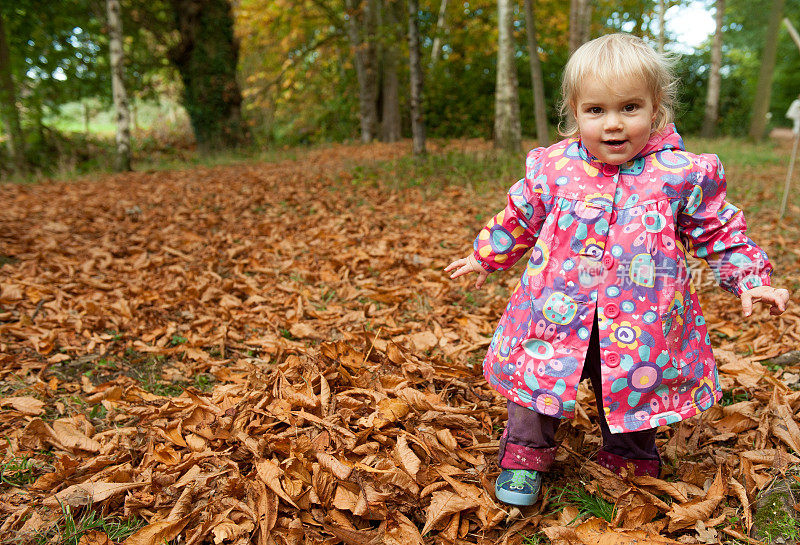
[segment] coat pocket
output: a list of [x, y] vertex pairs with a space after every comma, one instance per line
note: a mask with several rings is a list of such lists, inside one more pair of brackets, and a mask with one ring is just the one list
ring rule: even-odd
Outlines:
[[670, 312], [661, 315], [662, 330], [673, 365], [678, 368], [682, 368], [695, 362], [699, 359], [699, 349], [696, 339], [696, 333], [693, 326], [692, 309], [691, 304], [674, 309]]

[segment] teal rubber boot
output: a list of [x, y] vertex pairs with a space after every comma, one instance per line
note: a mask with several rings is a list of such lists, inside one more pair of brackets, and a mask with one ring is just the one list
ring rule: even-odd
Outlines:
[[538, 471], [528, 470], [513, 469], [511, 470], [503, 470], [496, 480], [495, 491], [497, 499], [507, 504], [521, 506], [529, 506], [534, 504], [538, 499], [541, 486], [541, 475]]

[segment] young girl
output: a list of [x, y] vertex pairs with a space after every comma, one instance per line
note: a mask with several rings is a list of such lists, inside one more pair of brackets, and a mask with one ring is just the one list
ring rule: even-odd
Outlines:
[[727, 201], [723, 168], [716, 156], [686, 153], [682, 140], [671, 123], [675, 84], [666, 60], [637, 37], [616, 33], [588, 42], [575, 52], [564, 69], [562, 113], [566, 118], [565, 141], [528, 153], [525, 177], [509, 189], [507, 206], [478, 233], [471, 256], [454, 261], [446, 269], [454, 279], [470, 272], [478, 273], [476, 288], [480, 288], [491, 271], [509, 268], [532, 247], [532, 255], [500, 321], [484, 362], [484, 378], [508, 399], [508, 423], [500, 441], [499, 462], [502, 471], [496, 482], [496, 498], [514, 505], [532, 505], [538, 498], [542, 473], [550, 468], [556, 453], [555, 433], [561, 418], [573, 418], [578, 384], [584, 378], [590, 378], [597, 402], [603, 445], [595, 460], [616, 473], [631, 464], [636, 474], [659, 476], [661, 462], [655, 443], [657, 427], [686, 419], [710, 408], [722, 395], [707, 329], [690, 276], [687, 253], [707, 260], [721, 287], [739, 296], [745, 316], [750, 316], [755, 301], [771, 304], [771, 314], [782, 314], [790, 297], [787, 290], [770, 288], [771, 267], [764, 252], [746, 236], [743, 213]]

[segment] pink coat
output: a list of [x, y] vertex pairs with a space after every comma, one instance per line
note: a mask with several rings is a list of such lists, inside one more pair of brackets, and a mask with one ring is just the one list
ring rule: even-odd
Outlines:
[[764, 252], [745, 234], [746, 226], [742, 212], [727, 201], [724, 170], [716, 155], [697, 155], [684, 151], [683, 141], [672, 125], [652, 136], [643, 151], [630, 162], [618, 167], [597, 161], [577, 139], [564, 140], [548, 148], [533, 149], [527, 156], [526, 176], [509, 190], [507, 207], [490, 220], [475, 240], [475, 256], [487, 271], [509, 268], [532, 247], [532, 254], [496, 330], [484, 363], [484, 375], [495, 389], [514, 402], [543, 414], [566, 418], [574, 417], [576, 395], [596, 310], [599, 320], [602, 384], [602, 400], [612, 433], [630, 432], [674, 423], [710, 408], [722, 395], [709, 336], [687, 264], [687, 253], [707, 260], [721, 287], [737, 295], [746, 289], [770, 284], [771, 267]]

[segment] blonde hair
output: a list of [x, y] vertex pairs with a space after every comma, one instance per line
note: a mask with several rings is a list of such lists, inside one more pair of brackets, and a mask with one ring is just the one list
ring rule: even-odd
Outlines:
[[562, 121], [559, 125], [559, 133], [563, 136], [570, 137], [578, 135], [578, 126], [574, 114], [581, 86], [587, 78], [595, 78], [613, 87], [615, 83], [635, 78], [642, 80], [651, 92], [656, 113], [652, 129], [655, 133], [673, 121], [673, 109], [677, 88], [677, 81], [672, 71], [672, 60], [669, 56], [657, 52], [640, 38], [628, 34], [616, 33], [603, 36], [585, 43], [574, 52], [565, 66], [562, 82], [562, 95], [559, 107]]

